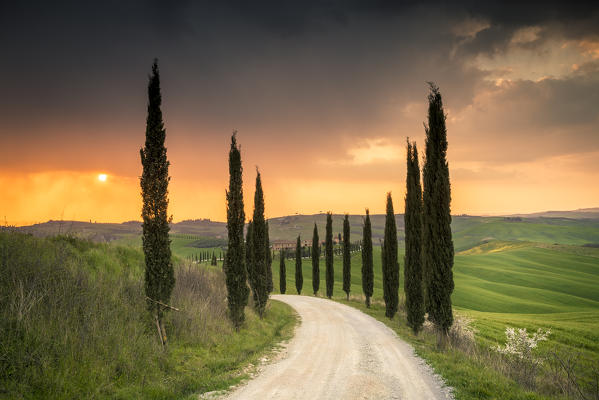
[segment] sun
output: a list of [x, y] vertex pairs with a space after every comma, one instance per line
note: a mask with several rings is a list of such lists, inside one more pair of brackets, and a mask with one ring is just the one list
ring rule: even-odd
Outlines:
[[103, 173], [98, 175], [98, 180], [102, 182], [105, 182], [107, 179], [107, 174], [103, 174]]

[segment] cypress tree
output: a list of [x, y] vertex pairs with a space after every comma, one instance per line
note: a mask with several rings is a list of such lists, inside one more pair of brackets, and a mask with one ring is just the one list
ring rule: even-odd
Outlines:
[[386, 310], [385, 314], [391, 320], [397, 311], [398, 307], [399, 273], [398, 253], [397, 232], [392, 200], [390, 191], [387, 195], [386, 215], [384, 237], [382, 252], [383, 262], [382, 268], [383, 272], [383, 288]]
[[230, 175], [229, 188], [226, 192], [227, 204], [227, 220], [228, 246], [225, 258], [224, 268], [226, 276], [227, 297], [229, 316], [235, 328], [239, 330], [245, 318], [244, 309], [248, 301], [249, 289], [247, 285], [247, 274], [245, 262], [245, 257], [243, 233], [245, 218], [243, 199], [242, 178], [242, 169], [240, 152], [236, 140], [236, 132], [234, 132], [231, 139], [231, 146], [229, 156], [229, 171]]
[[302, 255], [301, 250], [302, 252], [300, 237], [299, 235], [297, 238], [296, 250], [295, 269], [295, 280], [296, 288], [298, 295], [302, 293], [301, 292], [303, 285], [302, 261]]
[[286, 290], [286, 272], [285, 259], [286, 257], [284, 248], [282, 248], [280, 252], [280, 290], [281, 294], [285, 294]]
[[344, 222], [343, 227], [343, 289], [346, 295], [348, 301], [351, 288], [351, 273], [350, 236], [350, 230], [349, 215], [345, 214]]
[[269, 281], [267, 277], [268, 267], [268, 256], [270, 253], [267, 249], [267, 242], [266, 223], [264, 215], [264, 199], [260, 173], [257, 169], [255, 197], [254, 202], [252, 241], [252, 249], [253, 255], [252, 259], [253, 265], [253, 286], [255, 303], [254, 304], [256, 310], [262, 319], [268, 298], [268, 289]]
[[327, 216], [326, 229], [325, 242], [325, 246], [326, 280], [326, 294], [329, 299], [333, 296], [334, 283], [334, 278], [333, 255], [333, 245], [332, 222], [332, 213], [328, 211]]
[[256, 273], [254, 259], [254, 253], [253, 248], [254, 244], [253, 237], [253, 221], [249, 220], [247, 226], [246, 234], [245, 251], [245, 263], [247, 271], [248, 281], [252, 293], [253, 303], [255, 308], [257, 309], [258, 298], [257, 294], [256, 283]]
[[422, 241], [422, 194], [420, 180], [420, 172], [417, 147], [416, 143], [411, 144], [408, 138], [407, 147], [407, 170], [404, 220], [405, 226], [404, 289], [408, 324], [416, 335], [419, 331], [424, 321], [424, 301], [422, 279], [422, 261], [421, 257]]
[[165, 310], [158, 302], [168, 304], [175, 281], [171, 255], [169, 233], [169, 223], [173, 220], [168, 215], [168, 185], [170, 178], [168, 174], [169, 162], [166, 154], [165, 139], [166, 133], [163, 122], [161, 108], [161, 101], [160, 78], [156, 59], [152, 66], [152, 74], [149, 79], [146, 130], [146, 137], [144, 147], [140, 150], [140, 154], [143, 170], [140, 182], [143, 203], [142, 208], [142, 240], [145, 259], [145, 293], [148, 300], [148, 308], [156, 320], [161, 343], [165, 344], [167, 339], [163, 321], [163, 314]]
[[454, 287], [452, 270], [454, 255], [451, 227], [450, 200], [451, 202], [449, 171], [446, 155], [447, 149], [447, 135], [445, 123], [446, 117], [444, 113], [441, 94], [438, 87], [434, 83], [429, 83], [430, 88], [428, 114], [428, 123], [425, 127], [426, 137], [426, 157], [423, 174], [423, 258], [427, 306], [429, 318], [437, 328], [439, 345], [443, 346], [449, 329], [453, 321], [451, 297]]
[[315, 222], [313, 233], [311, 253], [312, 261], [312, 282], [314, 295], [316, 296], [319, 289], [320, 279], [319, 261], [320, 253], [320, 249], [318, 232], [316, 223]]
[[267, 292], [268, 294], [272, 293], [274, 289], [272, 271], [272, 263], [274, 256], [274, 249], [272, 255], [270, 249], [269, 230], [269, 226], [268, 221], [266, 221], [265, 240], [265, 250], [267, 258], [266, 260], [267, 264], [266, 276], [267, 280]]
[[371, 224], [368, 209], [366, 209], [366, 217], [364, 222], [363, 231], [362, 263], [362, 286], [364, 294], [366, 298], [366, 306], [370, 308], [370, 299], [373, 294], [373, 265], [372, 242]]

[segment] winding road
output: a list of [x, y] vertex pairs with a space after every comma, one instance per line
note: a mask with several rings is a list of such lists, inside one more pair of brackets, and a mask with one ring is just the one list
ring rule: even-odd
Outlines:
[[354, 308], [329, 300], [307, 296], [285, 295], [275, 295], [271, 298], [287, 303], [295, 309], [301, 318], [301, 322], [287, 348], [287, 354], [281, 359], [266, 366], [257, 376], [228, 395], [227, 399], [429, 399], [452, 399], [451, 392], [423, 361], [415, 355], [412, 347], [399, 339], [393, 331], [382, 323]]

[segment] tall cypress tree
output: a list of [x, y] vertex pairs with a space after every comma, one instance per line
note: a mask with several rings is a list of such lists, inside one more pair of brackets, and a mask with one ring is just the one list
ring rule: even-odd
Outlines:
[[168, 174], [169, 162], [166, 154], [165, 139], [166, 133], [163, 122], [161, 108], [160, 76], [156, 59], [152, 66], [152, 74], [149, 79], [145, 146], [139, 150], [143, 169], [140, 182], [143, 205], [142, 206], [142, 240], [145, 259], [145, 294], [148, 299], [148, 308], [156, 320], [161, 341], [164, 345], [167, 339], [163, 321], [163, 314], [165, 310], [158, 302], [168, 305], [175, 281], [171, 255], [169, 233], [169, 223], [172, 219], [168, 214], [168, 186], [170, 179]]
[[447, 133], [445, 124], [446, 116], [443, 110], [442, 98], [438, 88], [434, 83], [429, 83], [430, 88], [428, 114], [428, 123], [425, 127], [426, 137], [426, 159], [423, 171], [423, 259], [426, 288], [427, 306], [430, 320], [435, 324], [438, 334], [439, 345], [443, 346], [449, 329], [453, 321], [451, 297], [454, 287], [452, 268], [454, 256], [451, 227], [450, 200], [451, 202], [449, 171], [446, 155], [447, 149]]
[[267, 262], [266, 279], [267, 277], [267, 293], [272, 293], [274, 289], [273, 281], [272, 268], [272, 263], [274, 256], [274, 249], [272, 255], [270, 249], [269, 230], [269, 226], [268, 221], [266, 221], [265, 240], [265, 250], [267, 258], [266, 260]]
[[319, 261], [320, 253], [320, 248], [318, 230], [315, 222], [313, 233], [311, 254], [312, 260], [312, 280], [313, 290], [315, 297], [317, 294], [319, 289], [320, 279]]
[[333, 251], [333, 244], [332, 221], [332, 213], [328, 211], [327, 216], [326, 229], [325, 242], [325, 246], [326, 280], [326, 295], [329, 299], [333, 296], [334, 282]]
[[404, 222], [405, 226], [404, 289], [408, 324], [415, 334], [419, 332], [424, 321], [424, 301], [422, 279], [422, 197], [419, 162], [416, 141], [412, 145], [408, 138], [407, 145], [407, 166], [406, 189]]
[[286, 272], [285, 259], [286, 257], [284, 248], [282, 248], [280, 252], [280, 274], [279, 272], [280, 278], [280, 292], [281, 294], [285, 294], [286, 290]]
[[269, 283], [267, 275], [268, 268], [267, 261], [268, 255], [266, 239], [267, 235], [266, 230], [266, 223], [264, 215], [264, 199], [260, 173], [257, 169], [256, 186], [254, 201], [252, 244], [253, 279], [254, 301], [255, 299], [254, 307], [262, 319], [268, 298], [268, 287]]
[[303, 285], [302, 259], [302, 252], [300, 236], [298, 236], [296, 245], [295, 264], [295, 280], [296, 288], [298, 295], [302, 293], [301, 292]]
[[225, 269], [229, 316], [235, 328], [239, 330], [245, 318], [244, 309], [248, 301], [249, 289], [247, 285], [247, 273], [245, 260], [244, 239], [244, 227], [245, 217], [243, 200], [241, 156], [236, 140], [236, 132], [234, 132], [231, 139], [231, 146], [229, 156], [229, 171], [230, 175], [229, 188], [226, 192], [227, 204], [227, 219], [228, 247], [225, 257]]
[[351, 246], [350, 239], [350, 230], [349, 215], [345, 214], [344, 222], [343, 227], [343, 289], [346, 295], [348, 301], [351, 288], [351, 263], [350, 246]]
[[383, 290], [386, 309], [386, 316], [391, 319], [397, 311], [398, 307], [399, 273], [398, 253], [397, 232], [392, 200], [390, 192], [387, 196], [386, 215], [384, 237], [382, 252], [383, 254]]
[[373, 294], [373, 264], [372, 241], [371, 223], [368, 209], [366, 209], [366, 217], [364, 223], [363, 232], [362, 255], [362, 286], [364, 294], [366, 298], [366, 306], [370, 308], [370, 299]]

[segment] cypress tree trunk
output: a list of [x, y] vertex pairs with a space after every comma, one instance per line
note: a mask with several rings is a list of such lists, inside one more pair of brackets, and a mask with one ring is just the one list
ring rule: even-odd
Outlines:
[[256, 273], [254, 259], [254, 253], [253, 249], [254, 245], [253, 234], [253, 221], [249, 220], [247, 226], [246, 236], [245, 253], [246, 265], [248, 280], [251, 289], [254, 307], [257, 311], [257, 305], [258, 299], [256, 285]]
[[253, 218], [252, 247], [253, 277], [254, 281], [253, 286], [255, 303], [254, 304], [256, 310], [262, 319], [268, 298], [268, 288], [269, 282], [267, 274], [268, 270], [267, 260], [269, 253], [267, 250], [267, 242], [266, 223], [264, 215], [264, 199], [260, 173], [257, 171]]
[[327, 213], [326, 231], [325, 242], [325, 246], [326, 280], [326, 295], [329, 299], [333, 296], [334, 282], [333, 253], [332, 224], [332, 216], [331, 212]]
[[268, 221], [266, 221], [265, 240], [265, 250], [267, 258], [266, 263], [267, 261], [267, 269], [266, 273], [267, 283], [267, 293], [269, 294], [273, 292], [274, 288], [272, 272], [272, 263], [274, 256], [274, 249], [272, 255], [270, 249], [269, 230], [269, 226]]
[[351, 273], [350, 236], [350, 230], [349, 215], [345, 214], [344, 222], [343, 227], [343, 289], [346, 295], [348, 301], [351, 288]]
[[366, 298], [366, 306], [370, 308], [370, 300], [373, 294], [373, 265], [372, 242], [371, 224], [369, 216], [369, 210], [366, 208], [366, 216], [363, 229], [362, 258], [362, 286], [364, 294]]
[[420, 172], [417, 147], [415, 142], [411, 144], [408, 138], [407, 147], [407, 168], [405, 210], [405, 252], [404, 287], [408, 325], [416, 335], [421, 328], [424, 321], [424, 301], [422, 279], [422, 194], [420, 180]]
[[447, 145], [447, 135], [441, 95], [437, 86], [430, 82], [430, 87], [428, 115], [428, 124], [425, 128], [426, 134], [426, 160], [423, 173], [423, 258], [426, 286], [427, 310], [429, 314], [429, 319], [435, 324], [439, 337], [439, 345], [443, 344], [453, 320], [451, 297], [454, 287], [452, 268], [454, 255], [451, 228], [450, 202], [451, 200], [448, 164], [446, 159]]
[[315, 222], [313, 233], [311, 253], [312, 263], [312, 282], [314, 295], [316, 296], [319, 290], [320, 278], [319, 264], [320, 250], [319, 239], [317, 226]]
[[169, 222], [173, 219], [167, 214], [168, 202], [168, 184], [170, 180], [168, 174], [169, 162], [166, 155], [165, 139], [166, 133], [163, 122], [161, 108], [160, 77], [156, 59], [152, 66], [152, 74], [149, 80], [148, 89], [148, 98], [145, 145], [140, 151], [141, 162], [143, 169], [140, 181], [143, 202], [142, 209], [142, 240], [145, 259], [145, 293], [148, 298], [148, 309], [153, 314], [157, 324], [162, 343], [166, 345], [166, 334], [162, 320], [164, 309], [157, 301], [168, 305], [175, 281], [171, 255], [169, 233]]
[[300, 237], [298, 235], [296, 247], [295, 268], [295, 280], [296, 288], [298, 295], [302, 293], [301, 292], [303, 285], [302, 259], [302, 255], [301, 250], [302, 252]]
[[228, 247], [225, 257], [224, 268], [226, 276], [227, 297], [229, 316], [237, 331], [245, 320], [244, 309], [248, 301], [249, 289], [247, 285], [247, 272], [245, 262], [245, 255], [243, 233], [245, 219], [242, 184], [242, 169], [240, 153], [236, 141], [236, 132], [234, 132], [231, 139], [231, 146], [229, 156], [229, 171], [230, 175], [229, 188], [226, 192], [227, 204], [227, 219]]
[[391, 320], [397, 311], [398, 307], [399, 273], [398, 253], [397, 234], [396, 225], [392, 202], [391, 193], [387, 193], [387, 199], [385, 227], [383, 247], [382, 251], [383, 255], [383, 289], [386, 308], [386, 316]]
[[285, 260], [286, 256], [285, 253], [285, 249], [281, 249], [280, 254], [280, 290], [281, 294], [285, 294], [286, 290], [286, 271]]

